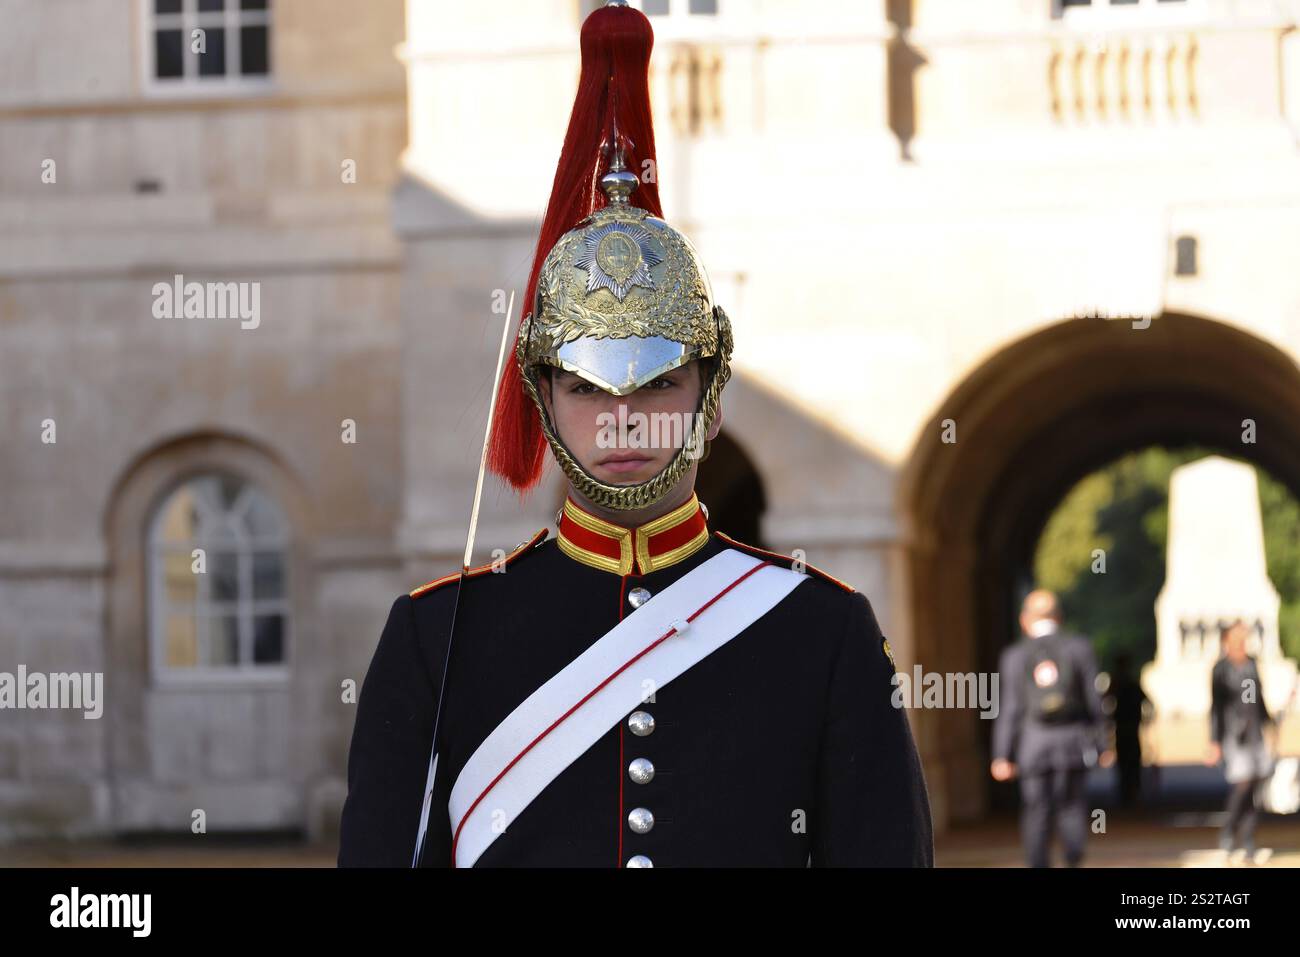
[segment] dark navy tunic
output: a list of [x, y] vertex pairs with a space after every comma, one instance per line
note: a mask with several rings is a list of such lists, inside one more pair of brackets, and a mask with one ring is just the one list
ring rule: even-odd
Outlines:
[[[544, 789], [479, 857], [477, 866], [624, 866], [635, 857], [654, 866], [932, 866], [931, 818], [925, 782], [905, 711], [892, 705], [894, 665], [867, 597], [810, 568], [808, 578], [739, 635], [663, 687], [637, 709], [653, 716], [654, 731], [639, 737], [629, 728], [630, 711]], [[439, 767], [422, 866], [452, 866], [452, 827], [446, 808], [454, 780], [477, 747], [521, 702], [634, 610], [628, 594], [637, 587], [654, 594], [724, 549], [738, 547], [790, 568], [794, 559], [749, 548], [706, 529], [707, 541], [687, 557], [646, 573], [618, 574], [577, 560], [541, 534], [513, 555], [505, 573], [469, 576], [462, 586], [439, 735]], [[456, 592], [454, 583], [399, 597], [393, 604], [361, 691], [348, 764], [349, 791], [341, 821], [340, 866], [409, 866], [414, 849], [434, 728], [435, 703]], [[637, 783], [627, 769], [636, 758], [649, 759], [655, 771], [649, 783]], [[651, 830], [637, 834], [627, 819], [635, 807], [653, 812]]]

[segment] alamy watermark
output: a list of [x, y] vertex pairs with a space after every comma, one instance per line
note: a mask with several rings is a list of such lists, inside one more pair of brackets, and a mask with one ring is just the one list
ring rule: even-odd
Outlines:
[[999, 674], [995, 672], [966, 673], [952, 672], [924, 672], [919, 663], [914, 666], [911, 676], [906, 672], [896, 672], [892, 679], [895, 689], [890, 700], [895, 708], [958, 709], [978, 708], [982, 719], [995, 720], [999, 712]]
[[[601, 448], [636, 449], [678, 448], [685, 447], [688, 459], [699, 459], [703, 453], [703, 438], [706, 427], [703, 414], [666, 412], [628, 412], [626, 405], [620, 405], [617, 412], [602, 412], [597, 417], [597, 445]], [[695, 441], [697, 422], [699, 441]]]
[[62, 709], [84, 710], [83, 718], [89, 720], [99, 719], [103, 712], [103, 673], [45, 673], [28, 671], [25, 665], [19, 665], [16, 673], [0, 672], [0, 710], [9, 709], [23, 710]]
[[151, 894], [147, 893], [83, 893], [78, 886], [72, 886], [68, 894], [57, 894], [51, 897], [50, 926], [54, 928], [114, 928], [131, 929], [133, 937], [148, 937], [151, 932]]
[[155, 318], [182, 319], [218, 319], [239, 318], [241, 329], [256, 329], [260, 324], [260, 282], [185, 282], [182, 274], [175, 274], [172, 283], [158, 282], [151, 289], [154, 299], [152, 313]]

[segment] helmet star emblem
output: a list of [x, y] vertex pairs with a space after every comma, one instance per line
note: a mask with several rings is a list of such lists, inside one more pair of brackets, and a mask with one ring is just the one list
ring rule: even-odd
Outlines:
[[633, 286], [655, 288], [649, 269], [664, 260], [651, 245], [652, 235], [642, 227], [616, 223], [608, 223], [590, 231], [584, 238], [584, 248], [574, 260], [574, 265], [588, 271], [586, 290], [589, 294], [601, 288], [608, 289], [621, 303]]

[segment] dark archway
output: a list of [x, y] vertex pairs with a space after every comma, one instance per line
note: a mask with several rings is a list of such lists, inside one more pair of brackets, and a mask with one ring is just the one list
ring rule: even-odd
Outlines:
[[723, 430], [711, 444], [708, 458], [700, 463], [696, 484], [697, 495], [709, 510], [709, 524], [711, 529], [722, 532], [740, 541], [763, 548], [768, 548], [762, 537], [761, 520], [766, 507], [766, 496], [761, 477], [747, 453]]
[[[936, 410], [901, 475], [899, 506], [908, 554], [907, 575], [917, 660], [929, 671], [993, 671], [1001, 646], [1015, 634], [1014, 604], [1029, 575], [1032, 549], [1053, 507], [1076, 480], [1122, 454], [1151, 445], [1197, 444], [1255, 462], [1300, 491], [1300, 370], [1290, 356], [1241, 328], [1190, 315], [1164, 314], [1142, 330], [1126, 320], [1077, 319], [1056, 324], [1006, 346], [965, 379]], [[937, 711], [918, 714], [919, 735], [936, 804], [936, 818], [944, 822], [977, 819], [988, 808], [987, 743], [989, 724], [968, 711]], [[1243, 420], [1255, 423], [1255, 442], [1243, 443]], [[943, 442], [945, 422], [956, 426], [956, 442]]]

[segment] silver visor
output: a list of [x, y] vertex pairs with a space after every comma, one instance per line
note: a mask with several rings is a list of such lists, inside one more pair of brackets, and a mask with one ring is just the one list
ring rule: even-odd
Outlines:
[[697, 356], [699, 349], [661, 336], [620, 338], [583, 336], [565, 343], [558, 348], [550, 363], [582, 377], [599, 388], [618, 396], [628, 395], [664, 373], [685, 364]]

